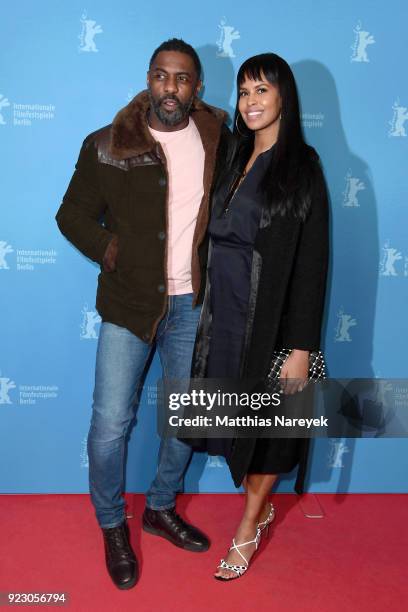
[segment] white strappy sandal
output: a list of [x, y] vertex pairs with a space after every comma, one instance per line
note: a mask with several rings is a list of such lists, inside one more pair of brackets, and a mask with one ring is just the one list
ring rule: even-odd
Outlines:
[[240, 577], [245, 573], [249, 566], [249, 563], [245, 557], [239, 549], [240, 548], [249, 544], [255, 544], [256, 550], [258, 549], [259, 544], [261, 537], [261, 529], [257, 527], [256, 535], [254, 539], [240, 544], [236, 544], [235, 537], [232, 542], [232, 545], [229, 549], [229, 551], [236, 550], [241, 557], [245, 563], [245, 565], [236, 565], [228, 564], [223, 558], [218, 568], [230, 570], [236, 573], [236, 576], [228, 578], [222, 576], [218, 576], [214, 575], [215, 579], [224, 581], [233, 580]]
[[265, 521], [263, 521], [257, 524], [257, 527], [261, 532], [266, 529], [266, 535], [268, 538], [269, 532], [269, 527], [275, 518], [275, 509], [272, 503], [270, 503], [270, 511]]

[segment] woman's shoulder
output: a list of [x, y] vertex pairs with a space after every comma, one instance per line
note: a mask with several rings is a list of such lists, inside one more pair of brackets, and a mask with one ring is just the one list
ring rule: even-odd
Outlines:
[[316, 150], [313, 146], [305, 144], [304, 154], [303, 156], [304, 168], [312, 183], [316, 183], [320, 184], [325, 182], [321, 158]]
[[305, 161], [313, 165], [315, 164], [320, 165], [320, 157], [318, 153], [314, 147], [305, 143], [304, 146], [304, 157]]
[[315, 209], [324, 210], [326, 211], [328, 207], [328, 191], [323, 169], [321, 159], [315, 148], [309, 145], [306, 145], [307, 149], [306, 160], [307, 158], [307, 171], [306, 173], [308, 177], [307, 181], [309, 186], [310, 202], [311, 208]]

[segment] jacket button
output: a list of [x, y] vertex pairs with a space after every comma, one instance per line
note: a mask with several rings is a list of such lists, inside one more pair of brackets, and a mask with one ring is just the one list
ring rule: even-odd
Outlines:
[[163, 293], [165, 290], [165, 286], [163, 284], [159, 284], [161, 285], [158, 285], [157, 290], [161, 293]]
[[159, 186], [164, 187], [166, 184], [166, 179], [164, 177], [160, 177], [158, 182]]
[[164, 231], [160, 231], [158, 234], [159, 241], [160, 240], [164, 240], [165, 238], [165, 233]]

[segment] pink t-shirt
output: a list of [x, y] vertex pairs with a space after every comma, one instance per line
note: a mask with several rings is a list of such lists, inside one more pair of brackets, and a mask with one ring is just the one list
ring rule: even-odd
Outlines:
[[169, 206], [168, 210], [169, 224], [167, 268], [168, 284], [168, 295], [175, 295], [192, 293], [191, 274], [192, 244], [198, 211], [203, 195], [203, 178], [205, 154], [199, 133], [194, 121], [190, 118], [188, 126], [181, 130], [170, 132], [157, 131], [149, 127], [150, 132], [155, 140], [160, 142], [166, 157], [169, 175]]

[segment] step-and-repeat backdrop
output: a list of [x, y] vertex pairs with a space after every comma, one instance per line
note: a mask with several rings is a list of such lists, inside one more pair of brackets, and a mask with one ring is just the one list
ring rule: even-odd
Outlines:
[[[242, 62], [251, 55], [274, 50], [292, 65], [300, 92], [305, 135], [322, 157], [331, 196], [332, 222], [332, 256], [325, 325], [325, 349], [331, 377], [403, 378], [408, 376], [406, 353], [407, 334], [408, 260], [407, 164], [408, 160], [407, 5], [403, 0], [376, 1], [368, 0], [295, 0], [291, 2], [260, 0], [253, 5], [234, 0], [196, 4], [183, 0], [149, 3], [130, 0], [19, 1], [1, 7], [0, 134], [1, 175], [0, 258], [1, 311], [0, 324], [0, 492], [87, 492], [88, 464], [86, 440], [90, 417], [95, 357], [100, 320], [94, 305], [98, 268], [79, 253], [59, 234], [54, 217], [74, 168], [81, 143], [87, 134], [110, 122], [117, 111], [145, 86], [147, 63], [154, 48], [169, 37], [181, 37], [197, 49], [204, 67], [204, 100], [232, 112], [235, 105], [235, 73]], [[373, 435], [374, 439], [320, 439], [313, 444], [313, 458], [308, 480], [310, 492], [407, 492], [407, 439], [382, 439]], [[152, 363], [128, 449], [127, 490], [144, 492], [155, 473], [157, 449], [155, 383], [161, 372], [157, 356]], [[187, 492], [235, 491], [227, 468], [221, 458], [195, 455], [186, 478]], [[278, 491], [292, 491], [293, 474], [281, 479]], [[400, 406], [408, 406], [408, 384], [398, 389]]]

